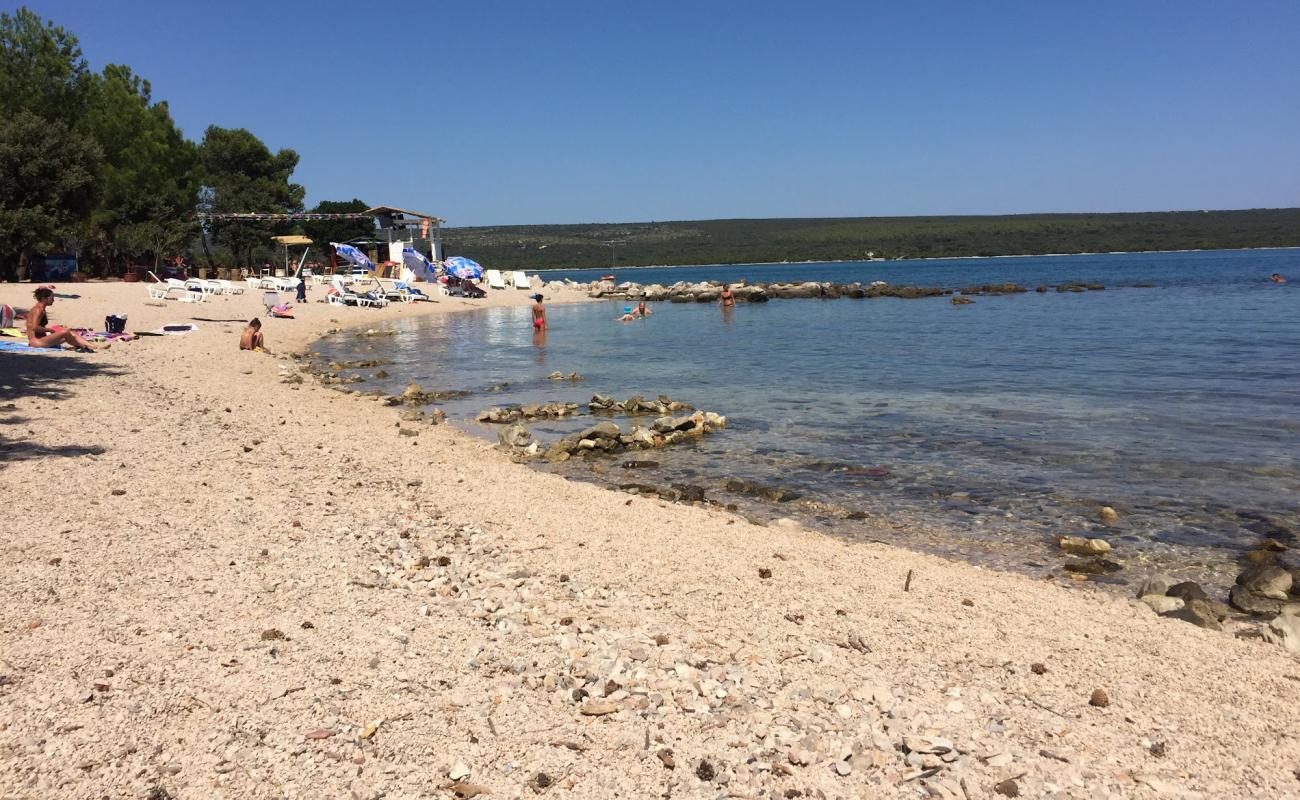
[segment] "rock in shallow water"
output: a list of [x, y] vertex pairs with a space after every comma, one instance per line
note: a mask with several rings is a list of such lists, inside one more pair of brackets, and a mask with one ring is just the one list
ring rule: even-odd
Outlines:
[[1265, 597], [1285, 601], [1292, 587], [1293, 579], [1291, 574], [1286, 570], [1274, 565], [1263, 565], [1246, 569], [1239, 574], [1236, 580], [1237, 585]]
[[1209, 596], [1199, 584], [1191, 581], [1185, 581], [1173, 585], [1167, 590], [1166, 594], [1173, 597], [1178, 597], [1186, 601], [1199, 600], [1209, 601]]
[[1058, 540], [1059, 547], [1069, 553], [1081, 555], [1102, 555], [1110, 552], [1111, 548], [1110, 544], [1103, 539], [1078, 536], [1063, 536]]
[[1170, 576], [1160, 573], [1156, 573], [1150, 575], [1140, 584], [1136, 595], [1140, 598], [1150, 595], [1166, 595], [1169, 591], [1177, 582]]
[[1231, 588], [1229, 596], [1229, 602], [1232, 607], [1245, 613], [1256, 616], [1270, 616], [1279, 614], [1285, 601], [1269, 597], [1254, 591], [1244, 586], [1238, 585]]

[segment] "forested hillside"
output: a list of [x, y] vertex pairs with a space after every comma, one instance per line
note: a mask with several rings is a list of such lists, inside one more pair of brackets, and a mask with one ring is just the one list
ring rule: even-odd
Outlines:
[[607, 267], [616, 253], [619, 265], [659, 265], [853, 259], [970, 256], [1291, 246], [1300, 246], [1300, 208], [1284, 209], [1093, 214], [1049, 214], [990, 216], [749, 219], [603, 224], [538, 225], [451, 228], [443, 231], [447, 254], [468, 256], [494, 268]]

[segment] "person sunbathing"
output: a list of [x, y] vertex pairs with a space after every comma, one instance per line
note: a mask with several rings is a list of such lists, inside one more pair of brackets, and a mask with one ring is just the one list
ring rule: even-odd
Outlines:
[[264, 336], [261, 330], [262, 324], [258, 318], [252, 318], [242, 332], [240, 339], [240, 350], [249, 350], [257, 352], [266, 352]]
[[110, 347], [109, 343], [93, 344], [69, 330], [55, 331], [48, 327], [48, 317], [46, 311], [54, 302], [54, 291], [48, 287], [40, 287], [33, 293], [37, 304], [27, 311], [26, 328], [29, 347], [44, 348], [60, 348], [64, 343], [82, 351], [104, 350]]

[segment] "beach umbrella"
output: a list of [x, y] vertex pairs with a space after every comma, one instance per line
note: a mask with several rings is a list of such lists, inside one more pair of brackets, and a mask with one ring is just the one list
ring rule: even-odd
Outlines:
[[423, 254], [410, 247], [404, 247], [403, 252], [403, 261], [406, 267], [420, 280], [431, 280], [436, 273], [436, 268]]
[[476, 262], [470, 259], [458, 256], [454, 256], [446, 259], [444, 263], [448, 273], [458, 278], [465, 279], [481, 279], [483, 275], [483, 268]]
[[375, 265], [368, 257], [357, 248], [351, 245], [331, 242], [330, 244], [338, 255], [344, 258], [353, 264], [362, 268], [370, 272], [375, 272]]

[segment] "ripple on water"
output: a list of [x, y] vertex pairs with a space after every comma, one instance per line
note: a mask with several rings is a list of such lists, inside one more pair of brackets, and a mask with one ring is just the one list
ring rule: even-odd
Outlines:
[[[758, 520], [790, 515], [842, 536], [885, 540], [1018, 569], [1061, 569], [1054, 535], [1080, 531], [1116, 542], [1124, 576], [1159, 565], [1224, 574], [1245, 549], [1267, 536], [1290, 544], [1300, 529], [1300, 427], [1294, 419], [1294, 386], [1300, 385], [1298, 293], [1260, 287], [1257, 274], [1300, 269], [1300, 253], [1279, 253], [1169, 255], [1069, 261], [1068, 268], [1115, 287], [1153, 281], [1169, 289], [993, 298], [957, 314], [943, 301], [783, 301], [738, 309], [726, 318], [699, 304], [665, 306], [642, 325], [616, 326], [605, 304], [554, 308], [546, 345], [535, 347], [524, 311], [505, 309], [401, 322], [398, 335], [371, 340], [332, 336], [319, 346], [326, 361], [384, 361], [385, 377], [358, 369], [369, 385], [397, 394], [413, 380], [428, 388], [469, 392], [442, 402], [452, 422], [485, 437], [497, 432], [468, 421], [485, 406], [533, 402], [585, 402], [593, 393], [654, 396], [662, 392], [730, 417], [729, 430], [682, 449], [652, 454], [659, 467], [640, 470], [636, 479], [662, 486], [692, 482]], [[961, 283], [994, 283], [1066, 268], [1050, 258], [936, 268], [963, 271]], [[803, 496], [783, 504], [724, 490], [727, 478], [784, 487]], [[614, 462], [540, 468], [608, 483], [623, 480], [625, 471]], [[1122, 528], [1100, 526], [1097, 514], [1103, 504], [1120, 510]], [[571, 429], [565, 421], [535, 425], [539, 438], [555, 438]], [[547, 378], [554, 371], [583, 373], [585, 383], [558, 385]], [[856, 279], [874, 279], [865, 264]]]

